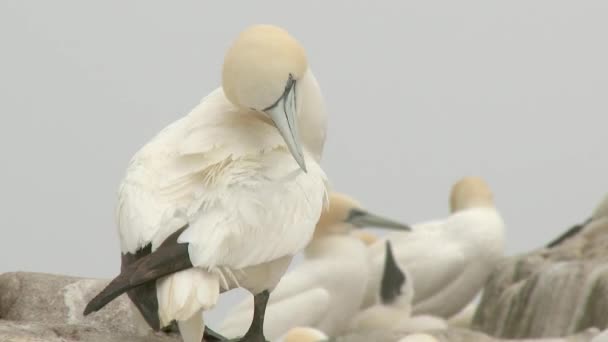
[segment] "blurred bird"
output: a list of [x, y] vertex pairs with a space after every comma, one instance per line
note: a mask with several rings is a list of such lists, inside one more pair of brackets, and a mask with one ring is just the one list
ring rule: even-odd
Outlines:
[[348, 332], [360, 332], [380, 330], [391, 330], [403, 332], [421, 332], [433, 330], [439, 330], [447, 328], [446, 320], [428, 315], [411, 316], [411, 304], [414, 293], [414, 288], [412, 279], [406, 269], [399, 266], [393, 255], [390, 241], [385, 241], [386, 252], [383, 272], [378, 301], [376, 304], [360, 312], [350, 321]]
[[328, 340], [328, 336], [321, 331], [320, 330], [308, 327], [294, 327], [289, 330], [285, 335], [278, 340], [278, 342], [315, 342], [324, 341]]
[[[492, 193], [485, 181], [477, 177], [465, 177], [456, 183], [451, 190], [450, 201], [451, 215], [445, 219], [416, 224], [412, 228], [412, 232], [405, 234], [394, 232], [384, 238], [391, 241], [397, 262], [411, 274], [414, 288], [413, 315], [427, 314], [444, 318], [448, 318], [463, 309], [481, 289], [490, 273], [504, 253], [504, 224], [500, 214], [495, 207]], [[372, 274], [363, 308], [373, 305], [380, 286], [385, 255], [385, 243], [380, 241], [370, 247], [373, 260]]]
[[560, 245], [572, 237], [581, 233], [585, 235], [593, 235], [598, 232], [608, 230], [608, 195], [607, 193], [603, 199], [595, 209], [592, 214], [591, 217], [584, 222], [574, 226], [552, 241], [545, 247], [552, 248]]
[[[368, 248], [364, 243], [371, 240], [368, 234], [354, 236], [347, 234], [357, 228], [368, 227], [377, 227], [408, 231], [409, 227], [405, 225], [370, 213], [362, 209], [360, 205], [352, 199], [342, 194], [332, 193], [329, 200], [329, 209], [323, 212], [316, 227], [313, 239], [304, 251], [305, 258], [303, 262], [284, 276], [270, 297], [268, 309], [266, 313], [265, 330], [268, 337], [273, 340], [281, 336], [293, 326], [306, 326], [316, 328], [331, 336], [341, 333], [346, 327], [350, 319], [358, 310], [362, 303], [368, 281], [369, 261]], [[227, 317], [221, 325], [219, 332], [229, 337], [241, 335], [246, 329], [252, 315], [252, 300], [246, 300], [236, 307]]]
[[142, 317], [155, 331], [176, 322], [185, 342], [200, 342], [203, 335], [202, 312], [215, 306], [220, 292], [241, 286], [255, 295], [255, 314], [244, 339], [248, 341], [265, 341], [262, 330], [265, 309], [269, 295], [287, 268], [293, 256], [310, 242], [327, 195], [326, 177], [318, 164], [325, 140], [326, 116], [322, 95], [300, 44], [283, 29], [268, 25], [256, 25], [243, 31], [226, 53], [222, 73], [222, 86], [207, 96], [189, 114], [168, 126], [136, 153], [130, 163], [120, 188], [117, 216], [122, 254], [122, 272], [85, 308], [85, 315], [98, 310], [125, 291]]

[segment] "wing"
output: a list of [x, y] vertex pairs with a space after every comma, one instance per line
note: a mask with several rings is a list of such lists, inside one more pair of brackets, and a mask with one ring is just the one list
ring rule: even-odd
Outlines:
[[[322, 288], [312, 288], [296, 295], [268, 305], [265, 316], [264, 329], [266, 337], [270, 340], [275, 340], [284, 334], [291, 328], [295, 326], [316, 326], [329, 307], [330, 295], [328, 291]], [[235, 337], [242, 336], [247, 330], [251, 322], [253, 315], [253, 306], [247, 310], [243, 310], [229, 315], [224, 321], [221, 326], [220, 332], [227, 337]]]
[[[183, 227], [168, 238], [157, 250], [152, 253], [142, 257], [122, 269], [120, 275], [115, 278], [96, 296], [87, 304], [83, 314], [87, 315], [100, 309], [108, 303], [120, 295], [128, 291], [139, 287], [164, 276], [193, 267], [188, 254], [188, 245], [177, 243], [177, 238], [187, 227]], [[147, 321], [151, 320], [146, 316]]]
[[411, 281], [410, 279], [406, 279], [405, 273], [401, 270], [394, 257], [389, 239], [385, 244], [385, 260], [380, 289], [380, 298], [383, 304], [388, 304], [393, 303], [398, 296], [402, 294], [402, 290], [403, 284], [407, 281]]
[[187, 223], [190, 227], [179, 237], [179, 242], [187, 243], [192, 264], [206, 268], [223, 267], [239, 269], [298, 253], [310, 239], [326, 197], [326, 177], [315, 159], [305, 152], [308, 173], [301, 172], [275, 127], [253, 114], [243, 115], [226, 100], [220, 89], [210, 95], [187, 116], [170, 125], [138, 152], [131, 162], [120, 190], [120, 198], [117, 212], [122, 251], [133, 253], [150, 243], [154, 251], [165, 238]]

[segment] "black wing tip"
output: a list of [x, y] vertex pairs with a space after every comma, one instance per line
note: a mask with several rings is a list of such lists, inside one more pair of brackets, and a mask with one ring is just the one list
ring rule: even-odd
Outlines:
[[388, 239], [385, 244], [386, 245], [385, 262], [381, 284], [380, 296], [383, 303], [388, 304], [393, 302], [401, 293], [401, 288], [406, 280], [405, 275], [398, 265], [394, 257], [392, 250], [392, 245]]

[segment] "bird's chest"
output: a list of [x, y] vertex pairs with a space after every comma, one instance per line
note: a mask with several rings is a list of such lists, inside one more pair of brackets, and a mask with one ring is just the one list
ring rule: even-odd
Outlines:
[[[191, 254], [202, 256], [195, 263], [211, 266], [226, 266], [237, 269], [259, 264], [287, 256], [293, 256], [309, 242], [322, 209], [326, 190], [323, 174], [311, 169], [308, 173], [302, 172], [288, 153], [269, 153], [256, 160], [241, 160], [231, 163], [217, 170], [209, 170], [200, 180], [201, 190], [193, 194], [192, 199], [187, 208], [187, 215], [190, 226]], [[205, 256], [212, 256], [205, 251], [211, 243], [214, 247], [214, 260], [221, 260], [221, 263], [213, 262]], [[200, 247], [200, 253], [192, 252]]]

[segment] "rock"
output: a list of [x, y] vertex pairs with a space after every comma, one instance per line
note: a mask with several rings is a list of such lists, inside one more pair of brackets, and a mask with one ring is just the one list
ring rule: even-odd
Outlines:
[[137, 330], [129, 307], [128, 298], [124, 295], [115, 300], [101, 310], [84, 318], [82, 313], [87, 302], [107, 284], [107, 280], [87, 279], [48, 274], [16, 272], [17, 273], [7, 273], [0, 275], [0, 319], [20, 322], [34, 322], [49, 325], [80, 325], [94, 327], [99, 330], [130, 335], [135, 334]]
[[[86, 317], [81, 316], [84, 306], [108, 281], [46, 274], [17, 272], [0, 275], [0, 342], [120, 342], [124, 341], [139, 342], [181, 342], [180, 336], [149, 332], [146, 336], [140, 337], [136, 332], [136, 325], [131, 313], [126, 295], [120, 297], [98, 312]], [[503, 341], [478, 332], [462, 329], [451, 328], [445, 331], [439, 331], [432, 333], [441, 341], [449, 341], [486, 342]], [[339, 337], [336, 341], [347, 342], [369, 341], [386, 342], [397, 341], [407, 334], [397, 331], [378, 331], [362, 334], [355, 334]], [[546, 342], [567, 341], [588, 341], [600, 331], [596, 330], [566, 339], [554, 340], [546, 340]], [[594, 310], [580, 317], [594, 317], [604, 311], [601, 303], [586, 305]], [[603, 293], [603, 288], [596, 286], [591, 293]], [[526, 266], [518, 269], [532, 271], [531, 266]]]
[[74, 342], [78, 341], [95, 342], [120, 342], [124, 341], [135, 342], [181, 342], [178, 337], [161, 336], [161, 335], [152, 333], [143, 337], [139, 337], [119, 332], [110, 332], [92, 327], [88, 325], [75, 325], [65, 324], [57, 325], [28, 322], [19, 322], [0, 320], [0, 341], [5, 342]]
[[483, 296], [473, 320], [473, 328], [494, 336], [508, 338], [521, 338], [566, 336], [593, 326], [604, 330], [608, 324], [608, 225], [590, 231], [578, 234], [566, 240], [554, 248], [542, 249], [506, 260], [498, 266], [490, 277], [485, 287]]

